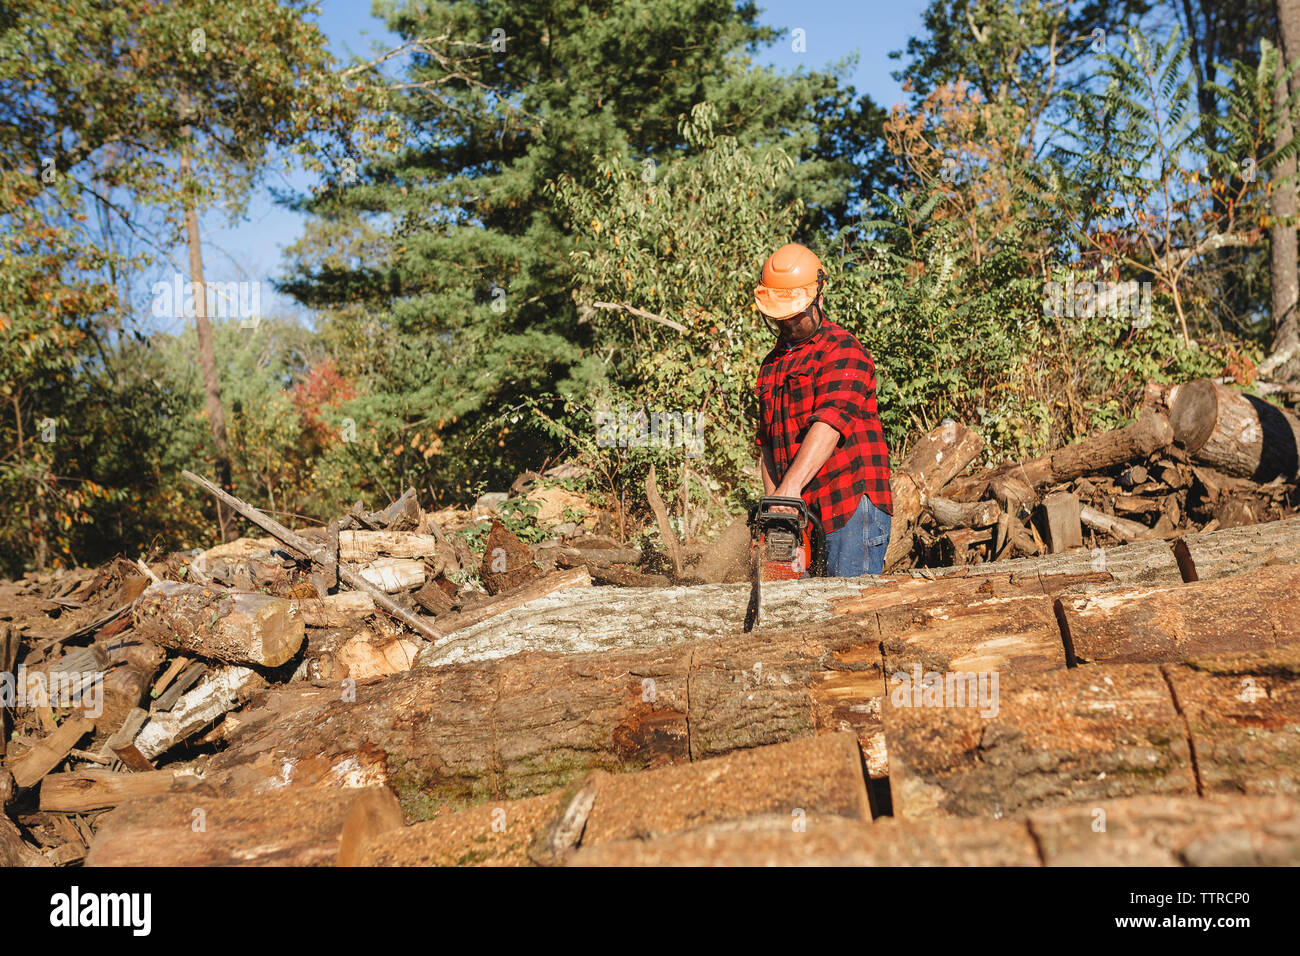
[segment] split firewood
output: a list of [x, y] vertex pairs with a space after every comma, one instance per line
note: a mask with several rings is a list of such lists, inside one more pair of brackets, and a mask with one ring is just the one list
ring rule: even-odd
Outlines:
[[336, 648], [321, 655], [316, 661], [314, 675], [316, 679], [336, 681], [345, 679], [362, 680], [410, 670], [424, 642], [408, 637], [375, 634], [367, 630], [362, 630]]
[[128, 638], [116, 640], [109, 652], [110, 667], [103, 676], [101, 714], [96, 718], [97, 737], [102, 738], [120, 726], [130, 712], [145, 701], [154, 676], [165, 657], [164, 651], [156, 643], [139, 638], [133, 632]]
[[7, 816], [0, 812], [0, 867], [40, 867], [53, 865], [43, 855], [24, 841], [20, 832]]
[[134, 741], [134, 748], [147, 760], [152, 760], [200, 731], [267, 684], [256, 672], [244, 667], [229, 666], [206, 676], [199, 684], [179, 699], [170, 711], [155, 713], [139, 732]]
[[142, 772], [151, 771], [154, 767], [134, 747], [134, 740], [140, 729], [148, 720], [148, 712], [141, 708], [136, 708], [128, 714], [119, 728], [107, 738], [101, 751], [103, 755], [112, 755], [133, 770]]
[[423, 584], [426, 572], [424, 562], [416, 559], [380, 558], [359, 569], [358, 574], [366, 582], [387, 594], [393, 594], [417, 588]]
[[28, 788], [36, 784], [66, 758], [70, 750], [87, 734], [93, 731], [94, 725], [91, 720], [84, 718], [72, 718], [67, 720], [53, 733], [37, 743], [35, 747], [10, 766], [15, 784], [20, 788]]
[[[181, 472], [183, 477], [202, 488], [246, 518], [272, 534], [279, 540], [323, 567], [338, 559], [336, 554], [332, 559], [327, 549], [314, 546], [307, 540], [208, 481], [186, 470]], [[383, 591], [373, 586], [349, 566], [340, 564], [338, 571], [339, 578], [351, 587], [370, 593], [378, 606], [429, 639], [434, 639], [438, 636], [427, 624], [388, 597]]]
[[145, 591], [134, 607], [134, 621], [137, 632], [163, 646], [226, 662], [276, 667], [291, 659], [302, 646], [305, 637], [303, 619], [294, 613], [292, 602], [256, 592], [236, 592], [164, 580]]
[[209, 669], [207, 665], [200, 661], [187, 661], [185, 666], [180, 673], [166, 689], [159, 693], [153, 704], [153, 709], [160, 711], [170, 710], [174, 706], [178, 699], [205, 675]]
[[524, 584], [542, 575], [544, 571], [534, 563], [532, 550], [526, 545], [497, 518], [493, 518], [479, 570], [484, 586], [490, 595], [496, 595]]
[[1292, 483], [1300, 476], [1300, 417], [1258, 398], [1246, 395], [1236, 389], [1204, 379], [1182, 385], [1173, 404], [1171, 419], [1177, 441], [1194, 458], [1226, 473], [1264, 482], [1279, 476]]
[[1067, 492], [1058, 492], [1045, 497], [1042, 506], [1048, 541], [1052, 553], [1058, 553], [1083, 546], [1081, 524], [1080, 503], [1074, 495]]
[[1161, 588], [1111, 591], [1095, 596], [1059, 597], [1055, 606], [1072, 667], [1076, 660], [1125, 663], [1181, 661], [1193, 655], [1264, 650], [1300, 642], [1300, 566], [1265, 567], [1243, 574]]
[[1152, 535], [1151, 529], [1142, 524], [1102, 513], [1086, 505], [1080, 505], [1079, 514], [1082, 524], [1095, 531], [1107, 533], [1124, 542], [1137, 541]]
[[[294, 600], [293, 605], [296, 612], [302, 619], [305, 625], [311, 627], [342, 627], [354, 624], [361, 618], [367, 617], [375, 612], [376, 606], [373, 598], [365, 592], [346, 591], [316, 599], [307, 598]], [[437, 587], [429, 582], [423, 587]]]
[[884, 562], [886, 572], [901, 564], [911, 551], [913, 529], [926, 503], [969, 465], [983, 451], [983, 440], [977, 433], [957, 423], [945, 422], [920, 439], [891, 476], [891, 493], [893, 504], [891, 535]]

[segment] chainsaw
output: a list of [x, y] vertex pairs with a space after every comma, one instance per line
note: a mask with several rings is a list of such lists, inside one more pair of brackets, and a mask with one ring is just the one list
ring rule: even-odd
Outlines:
[[[744, 623], [744, 632], [751, 632], [759, 616], [762, 581], [798, 579], [807, 576], [826, 576], [826, 538], [820, 519], [809, 510], [802, 498], [767, 496], [762, 498], [750, 509], [747, 520], [751, 541], [751, 591]], [[774, 511], [781, 507], [795, 509], [793, 514]]]

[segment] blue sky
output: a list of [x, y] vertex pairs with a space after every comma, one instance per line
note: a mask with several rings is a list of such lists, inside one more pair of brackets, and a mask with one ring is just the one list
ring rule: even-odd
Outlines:
[[[761, 23], [803, 32], [803, 52], [796, 52], [792, 37], [760, 53], [759, 61], [785, 70], [822, 69], [855, 53], [860, 57], [849, 80], [859, 93], [869, 93], [876, 102], [887, 107], [903, 98], [899, 86], [889, 75], [902, 65], [887, 54], [904, 48], [909, 38], [920, 30], [925, 0], [772, 0], [761, 4]], [[303, 188], [310, 180], [303, 174], [287, 177], [278, 170], [267, 178], [249, 205], [245, 218], [231, 225], [227, 214], [215, 211], [203, 217], [205, 275], [208, 281], [269, 280], [283, 273], [282, 251], [302, 234], [303, 217], [274, 203], [268, 188]], [[370, 54], [378, 43], [385, 50], [396, 46], [400, 39], [384, 29], [382, 21], [371, 15], [367, 0], [322, 0], [320, 24], [338, 58]], [[275, 296], [267, 285], [263, 287], [262, 308], [268, 314], [297, 310], [290, 300]], [[172, 251], [177, 263], [187, 262], [183, 247]], [[171, 265], [157, 269], [160, 276], [171, 276]], [[164, 320], [167, 331], [180, 331]]]

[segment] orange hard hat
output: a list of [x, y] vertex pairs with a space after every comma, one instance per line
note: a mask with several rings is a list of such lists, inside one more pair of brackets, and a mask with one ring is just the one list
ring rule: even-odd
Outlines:
[[778, 249], [768, 257], [762, 271], [761, 280], [754, 293], [756, 305], [765, 316], [774, 319], [783, 319], [803, 311], [818, 297], [826, 278], [826, 274], [817, 256], [809, 248], [797, 243], [789, 243]]

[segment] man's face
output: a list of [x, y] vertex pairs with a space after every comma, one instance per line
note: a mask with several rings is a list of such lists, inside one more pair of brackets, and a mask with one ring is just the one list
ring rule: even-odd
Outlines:
[[800, 341], [814, 333], [820, 324], [817, 314], [819, 304], [815, 301], [804, 310], [784, 319], [773, 320], [777, 326], [779, 339], [784, 342], [789, 343]]

